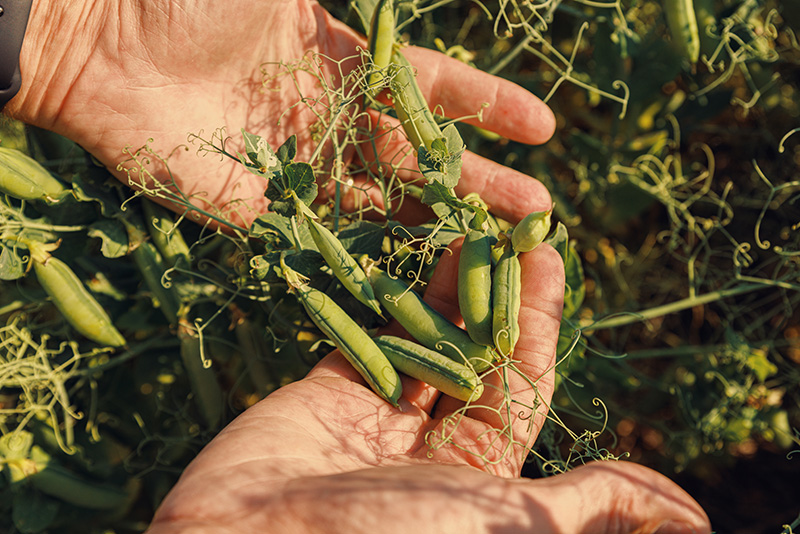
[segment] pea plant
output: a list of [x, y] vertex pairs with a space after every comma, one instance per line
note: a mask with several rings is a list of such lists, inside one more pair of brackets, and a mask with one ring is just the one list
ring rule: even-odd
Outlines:
[[[360, 0], [326, 7], [366, 36], [367, 47], [338, 62], [310, 54], [261, 67], [265, 89], [279, 78], [316, 78], [319, 95], [297, 94], [295, 106], [315, 114], [310, 147], [293, 135], [271, 146], [264, 131], [190, 133], [187, 147], [209, 161], [231, 160], [262, 182], [270, 210], [253, 217], [246, 198], [220, 206], [185, 192], [169, 177], [170, 155], [128, 146], [118, 168], [129, 178], [123, 185], [72, 143], [37, 129], [4, 123], [0, 148], [0, 436], [2, 528], [11, 532], [143, 531], [157, 504], [192, 457], [233, 417], [279, 387], [300, 378], [335, 346], [384, 401], [395, 405], [401, 393], [400, 374], [412, 376], [463, 402], [440, 429], [425, 436], [430, 450], [454, 446], [453, 433], [470, 409], [492, 410], [499, 422], [466, 451], [485, 463], [501, 461], [504, 454], [528, 454], [525, 476], [556, 475], [589, 461], [631, 458], [674, 476], [719, 472], [721, 464], [771, 453], [787, 454], [800, 449], [797, 303], [800, 285], [796, 166], [798, 159], [796, 72], [800, 50], [793, 30], [800, 16], [789, 2], [743, 0], [646, 2], [567, 0], [480, 2], [410, 0]], [[434, 49], [526, 87], [551, 105], [562, 126], [546, 147], [526, 148], [430, 108], [402, 51], [406, 41]], [[522, 375], [513, 351], [519, 335], [520, 256], [545, 243], [559, 251], [566, 271], [565, 299], [556, 364], [557, 390], [549, 407], [537, 393], [537, 378]], [[455, 194], [467, 148], [543, 180], [555, 201], [551, 210], [531, 214], [514, 227], [493, 214], [479, 196]], [[449, 244], [463, 237], [458, 296], [464, 329], [434, 311], [420, 296]], [[547, 412], [547, 421], [534, 447], [511, 421]], [[429, 206], [430, 220], [411, 227], [398, 216], [410, 198]], [[404, 135], [409, 141], [407, 153], [384, 154], [383, 135]], [[528, 381], [534, 396], [515, 399], [507, 386], [512, 374]], [[397, 131], [375, 128], [368, 108], [398, 118]], [[481, 405], [481, 393], [499, 382], [501, 405]], [[402, 324], [410, 338], [379, 334], [389, 319]], [[714, 516], [715, 499], [700, 501], [721, 526], [731, 511]], [[768, 525], [793, 524], [776, 510]], [[407, 179], [406, 156], [414, 158], [414, 179]]]

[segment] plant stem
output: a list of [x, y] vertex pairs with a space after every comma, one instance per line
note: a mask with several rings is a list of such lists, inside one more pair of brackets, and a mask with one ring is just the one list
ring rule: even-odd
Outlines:
[[583, 327], [583, 331], [593, 331], [626, 325], [666, 315], [733, 296], [764, 288], [766, 284], [753, 283], [711, 292], [699, 296], [691, 297], [640, 312], [633, 312], [602, 319], [590, 325]]

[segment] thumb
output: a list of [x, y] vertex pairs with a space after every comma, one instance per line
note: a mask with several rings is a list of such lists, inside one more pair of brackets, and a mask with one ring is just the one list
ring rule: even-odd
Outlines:
[[534, 500], [546, 504], [555, 532], [590, 534], [706, 534], [712, 532], [709, 519], [698, 503], [670, 479], [650, 469], [636, 464], [620, 461], [598, 461], [575, 469], [562, 475], [531, 481], [521, 481]]

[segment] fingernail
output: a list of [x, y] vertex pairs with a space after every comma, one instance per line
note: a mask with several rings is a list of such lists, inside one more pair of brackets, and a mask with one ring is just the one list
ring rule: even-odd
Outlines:
[[693, 526], [685, 522], [668, 520], [657, 527], [651, 534], [695, 534], [697, 532]]

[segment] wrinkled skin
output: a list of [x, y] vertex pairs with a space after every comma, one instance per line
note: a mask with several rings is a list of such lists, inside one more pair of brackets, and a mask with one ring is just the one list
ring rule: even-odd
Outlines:
[[[662, 475], [627, 462], [596, 463], [540, 481], [519, 480], [524, 450], [535, 439], [553, 390], [553, 367], [564, 285], [561, 259], [546, 245], [522, 256], [523, 284], [520, 339], [515, 355], [523, 372], [537, 382], [537, 392], [513, 374], [509, 385], [516, 399], [528, 404], [539, 399], [537, 414], [515, 408], [511, 414], [516, 445], [501, 439], [488, 446], [484, 431], [501, 423], [495, 411], [473, 409], [452, 433], [453, 444], [431, 452], [424, 440], [430, 431], [443, 430], [444, 418], [460, 404], [415, 381], [406, 379], [399, 409], [393, 408], [371, 392], [338, 352], [331, 353], [304, 379], [279, 390], [232, 421], [192, 462], [153, 518], [150, 534], [187, 532], [366, 533], [653, 532], [710, 532], [707, 516], [689, 496]], [[351, 55], [362, 39], [309, 0], [263, 1], [112, 0], [35, 1], [21, 57], [23, 90], [5, 109], [12, 117], [55, 131], [76, 141], [112, 169], [123, 159], [123, 146], [139, 147], [152, 138], [152, 147], [164, 155], [186, 142], [188, 133], [211, 132], [224, 125], [234, 135], [242, 128], [265, 136], [274, 147], [291, 134], [298, 134], [301, 160], [309, 155], [311, 114], [298, 108], [276, 120], [298, 97], [286, 79], [280, 91], [262, 92], [258, 66], [270, 61], [297, 59], [310, 50], [337, 60]], [[473, 114], [488, 101], [482, 126], [523, 143], [540, 144], [552, 135], [556, 122], [546, 106], [517, 86], [472, 69], [434, 52], [409, 48], [405, 55], [420, 68], [420, 84], [430, 103], [454, 117]], [[174, 152], [168, 164], [176, 182], [187, 195], [203, 193], [207, 201], [221, 208], [235, 199], [246, 199], [251, 211], [241, 210], [235, 222], [245, 225], [266, 208], [262, 195], [266, 184], [229, 163], [197, 156], [194, 150]], [[550, 208], [550, 197], [540, 182], [468, 153], [457, 193], [479, 192], [496, 214], [515, 223], [529, 212]], [[427, 290], [426, 300], [453, 320], [459, 322], [455, 285], [459, 244], [454, 243], [451, 256], [445, 253]], [[408, 148], [401, 135], [382, 135], [381, 158], [396, 162]], [[408, 222], [429, 216], [420, 206], [410, 206], [404, 214]], [[501, 398], [490, 386], [480, 403], [498, 407]], [[304, 95], [319, 93], [312, 78], [299, 78]], [[489, 464], [461, 448], [481, 452]]]

